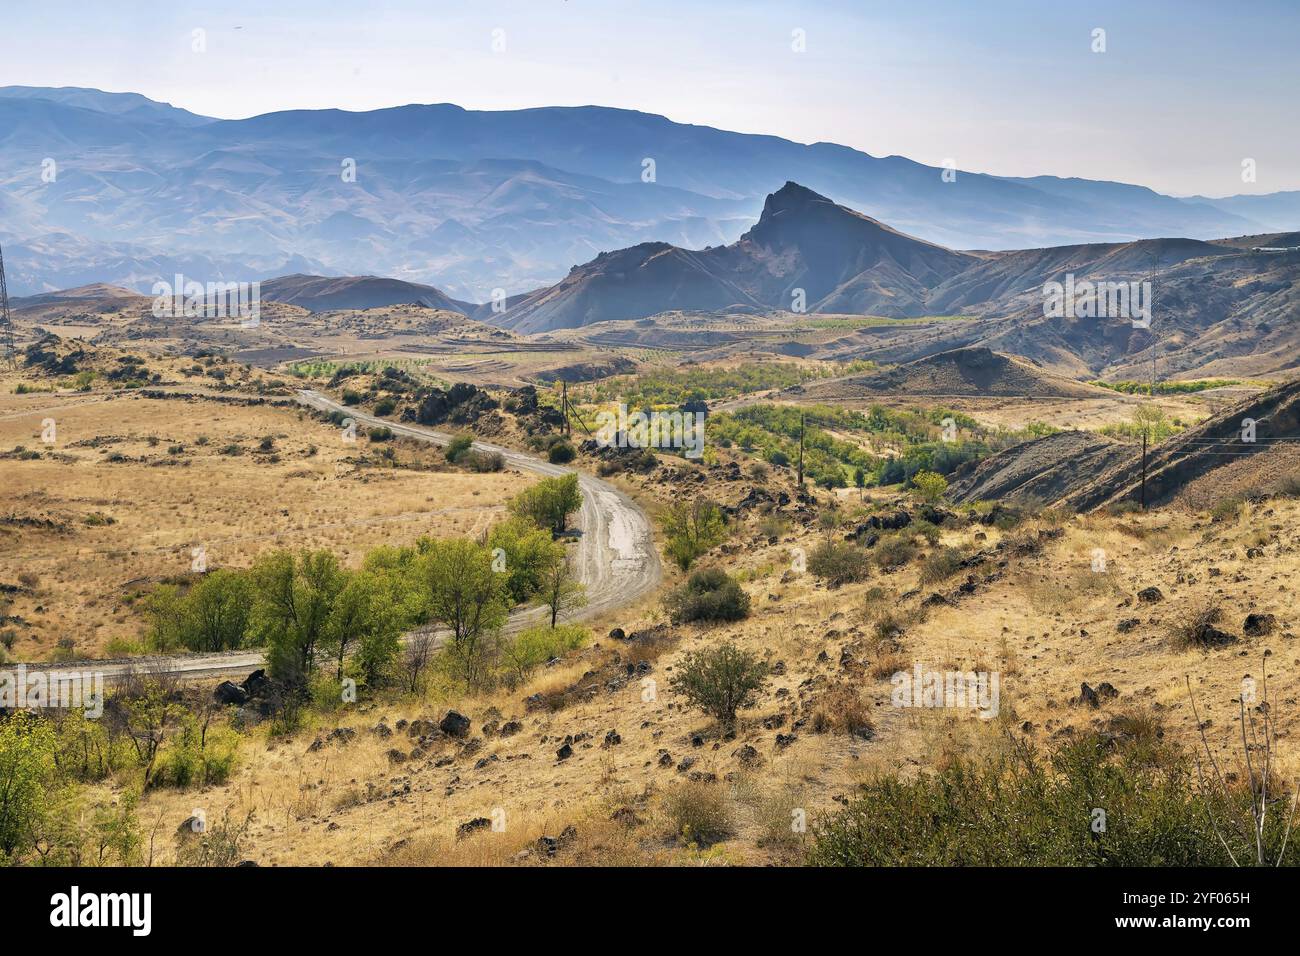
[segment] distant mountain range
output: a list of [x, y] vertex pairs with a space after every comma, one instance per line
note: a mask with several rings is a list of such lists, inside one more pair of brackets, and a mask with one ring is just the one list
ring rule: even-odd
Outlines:
[[[661, 116], [595, 106], [476, 113], [449, 104], [407, 106], [357, 113], [334, 110], [279, 112], [236, 121], [214, 120], [133, 94], [92, 90], [0, 87], [0, 235], [14, 295], [105, 281], [141, 291], [179, 271], [199, 280], [242, 280], [280, 274], [375, 274], [433, 287], [457, 302], [487, 302], [496, 294], [527, 302], [519, 328], [554, 327], [557, 315], [584, 311], [574, 283], [590, 289], [600, 283], [563, 278], [577, 262], [607, 278], [622, 271], [683, 273], [682, 299], [765, 303], [790, 291], [790, 270], [767, 261], [763, 196], [787, 179], [864, 214], [850, 229], [882, 231], [879, 261], [831, 260], [805, 275], [805, 293], [824, 310], [857, 311], [891, 293], [905, 301], [963, 260], [952, 248], [996, 250], [1179, 236], [1202, 239], [1300, 229], [1300, 191], [1219, 199], [1169, 197], [1135, 185], [1049, 177], [1017, 179], [961, 172], [949, 183], [940, 170], [900, 157], [876, 157], [836, 144], [812, 144], [675, 123]], [[895, 230], [922, 238], [929, 249], [903, 263], [882, 236]], [[850, 272], [862, 282], [840, 288]], [[719, 274], [737, 285], [718, 287]]]

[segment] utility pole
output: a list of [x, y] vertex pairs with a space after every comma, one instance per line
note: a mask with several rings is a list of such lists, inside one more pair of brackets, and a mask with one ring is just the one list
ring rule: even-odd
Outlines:
[[1144, 512], [1146, 509], [1146, 489], [1147, 467], [1147, 430], [1148, 426], [1144, 423], [1142, 444], [1141, 487], [1141, 507]]
[[569, 413], [570, 409], [569, 402], [567, 395], [567, 380], [562, 380], [562, 408], [565, 418], [565, 432], [566, 436], [571, 436], [571, 424], [569, 418]]
[[5, 359], [11, 368], [17, 368], [17, 362], [14, 344], [13, 327], [10, 313], [2, 250], [0, 250], [0, 340], [3, 344], [5, 352]]
[[805, 413], [801, 413], [798, 460], [798, 487], [802, 493], [804, 485], [804, 445]]

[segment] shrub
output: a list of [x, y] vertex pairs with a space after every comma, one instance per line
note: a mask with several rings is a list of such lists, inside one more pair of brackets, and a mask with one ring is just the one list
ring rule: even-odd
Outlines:
[[813, 714], [812, 723], [813, 730], [818, 733], [831, 732], [869, 738], [874, 735], [874, 726], [869, 716], [869, 707], [863, 700], [859, 690], [846, 684], [836, 684], [827, 690], [818, 702]]
[[938, 526], [925, 519], [917, 519], [910, 524], [904, 533], [911, 538], [922, 537], [931, 547], [939, 542], [942, 532]]
[[1246, 500], [1238, 495], [1220, 499], [1210, 510], [1211, 519], [1215, 522], [1223, 522], [1238, 519], [1242, 514], [1246, 506]]
[[192, 715], [185, 715], [179, 734], [159, 755], [151, 781], [151, 786], [167, 786], [182, 788], [225, 784], [234, 766], [238, 739], [237, 733], [224, 728], [216, 729], [202, 727]]
[[866, 577], [868, 569], [867, 554], [861, 547], [845, 542], [827, 542], [816, 548], [810, 556], [808, 562], [808, 570], [834, 587], [861, 580]]
[[1203, 650], [1235, 643], [1237, 639], [1232, 635], [1220, 630], [1215, 625], [1222, 619], [1222, 609], [1217, 605], [1193, 606], [1185, 610], [1181, 617], [1173, 624], [1170, 633], [1170, 640], [1174, 647], [1180, 650], [1197, 649]]
[[697, 498], [689, 502], [680, 501], [670, 507], [663, 518], [664, 529], [667, 540], [665, 551], [681, 570], [688, 570], [695, 560], [722, 542], [726, 536], [726, 528], [724, 516], [718, 506], [704, 499]]
[[461, 457], [470, 450], [473, 443], [473, 436], [462, 434], [454, 437], [445, 448], [445, 456], [448, 461], [454, 463], [458, 461]]
[[934, 551], [925, 558], [920, 567], [920, 582], [924, 585], [932, 585], [948, 579], [960, 570], [964, 559], [961, 551], [952, 547], [944, 547]]
[[670, 593], [665, 601], [674, 624], [695, 621], [732, 621], [742, 619], [748, 615], [750, 608], [750, 599], [736, 580], [720, 569], [707, 569], [693, 572], [684, 585]]
[[576, 452], [572, 445], [565, 441], [561, 441], [552, 445], [549, 449], [547, 455], [549, 462], [553, 464], [566, 464], [573, 461], [576, 456]]
[[948, 488], [948, 482], [943, 476], [935, 472], [927, 471], [920, 471], [913, 476], [912, 481], [913, 490], [924, 500], [928, 502], [936, 502], [941, 498]]
[[895, 533], [882, 538], [875, 547], [873, 555], [878, 566], [884, 570], [892, 570], [906, 565], [915, 556], [917, 549], [910, 535]]
[[502, 656], [514, 679], [520, 682], [526, 681], [537, 668], [548, 661], [585, 645], [589, 639], [589, 633], [586, 628], [573, 625], [560, 625], [554, 628], [542, 626], [531, 628], [520, 633], [505, 644], [502, 650]]
[[505, 468], [505, 457], [499, 452], [472, 451], [462, 457], [462, 463], [474, 471], [482, 473], [499, 472]]
[[232, 822], [227, 811], [219, 823], [209, 825], [203, 834], [183, 834], [177, 854], [177, 865], [189, 867], [234, 867], [244, 858], [243, 843], [247, 838], [252, 818], [252, 812], [241, 822]]
[[726, 794], [719, 785], [702, 782], [689, 782], [675, 789], [665, 798], [665, 810], [673, 828], [674, 834], [685, 842], [708, 846], [730, 836], [734, 831], [731, 806]]
[[749, 705], [766, 680], [767, 666], [750, 652], [742, 651], [730, 642], [687, 654], [671, 679], [670, 686], [674, 692], [682, 694], [688, 702], [726, 726], [734, 725], [738, 710]]
[[381, 442], [391, 440], [394, 436], [392, 429], [387, 426], [373, 427], [367, 431], [367, 437], [372, 442]]
[[[1232, 863], [1212, 822], [1239, 819], [1249, 812], [1251, 793], [1244, 786], [1222, 795], [1200, 789], [1191, 757], [1175, 745], [1150, 740], [1128, 741], [1092, 732], [1042, 755], [1023, 743], [1010, 742], [1002, 752], [979, 758], [958, 757], [939, 771], [908, 778], [892, 772], [863, 784], [859, 798], [847, 808], [814, 820], [811, 865], [1124, 866], [1224, 866]], [[1262, 840], [1274, 858], [1283, 841], [1288, 813], [1271, 814]], [[1255, 857], [1253, 837], [1226, 830], [1224, 835], [1238, 859]], [[1095, 807], [1106, 809], [1106, 830], [1094, 832]], [[1300, 854], [1293, 842], [1287, 848], [1286, 863], [1295, 864]]]
[[396, 402], [390, 398], [383, 398], [374, 405], [374, 414], [378, 417], [385, 417], [392, 414], [396, 407]]

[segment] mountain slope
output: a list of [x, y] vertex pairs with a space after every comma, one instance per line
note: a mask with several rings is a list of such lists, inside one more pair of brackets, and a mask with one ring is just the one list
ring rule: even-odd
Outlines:
[[795, 183], [789, 182], [767, 197], [759, 221], [734, 244], [691, 252], [665, 243], [651, 243], [604, 254], [573, 270], [560, 284], [535, 292], [494, 320], [521, 333], [540, 332], [610, 320], [636, 319], [667, 311], [712, 311], [735, 307], [908, 315], [924, 307], [927, 288], [965, 269], [973, 258], [905, 235]]
[[[92, 90], [0, 87], [0, 239], [31, 244], [59, 232], [80, 246], [75, 262], [55, 256], [44, 263], [52, 275], [76, 274], [89, 264], [101, 266], [96, 278], [145, 290], [141, 276], [120, 272], [111, 245], [141, 245], [142, 259], [187, 257], [236, 263], [242, 279], [265, 272], [253, 264], [294, 254], [339, 274], [369, 273], [434, 285], [463, 300], [485, 301], [498, 287], [512, 296], [554, 283], [576, 262], [645, 242], [668, 242], [688, 249], [734, 242], [752, 222], [771, 183], [793, 180], [909, 234], [951, 247], [996, 249], [1121, 240], [1157, 233], [1205, 238], [1297, 228], [1300, 222], [1277, 222], [1289, 207], [1285, 197], [1268, 206], [1267, 225], [1220, 202], [1175, 199], [1139, 187], [1044, 177], [1016, 180], [963, 172], [946, 182], [938, 169], [895, 156], [881, 158], [830, 143], [810, 144], [671, 122], [662, 116], [600, 107], [548, 108], [494, 112], [468, 111], [449, 104], [414, 105], [357, 113], [333, 110], [279, 112], [242, 120], [211, 120], [137, 96]], [[904, 262], [898, 275], [882, 265], [879, 280], [843, 290], [843, 309], [884, 297], [886, 285], [916, 272]], [[28, 287], [24, 263], [15, 292], [40, 291], [60, 284], [39, 272]], [[60, 162], [58, 180], [47, 183], [29, 173], [52, 155]], [[356, 162], [353, 181], [340, 175], [348, 157]], [[655, 159], [653, 181], [643, 181], [646, 157]]]
[[418, 304], [433, 309], [465, 313], [473, 309], [463, 303], [456, 302], [434, 287], [374, 276], [330, 277], [296, 274], [275, 278], [261, 283], [261, 297], [267, 300], [300, 306], [314, 312], [348, 309], [363, 309], [402, 304]]
[[801, 395], [809, 400], [856, 398], [876, 395], [948, 397], [964, 396], [1041, 398], [1062, 397], [1076, 398], [1109, 397], [1111, 393], [1098, 387], [1079, 383], [1051, 373], [1009, 356], [981, 347], [956, 349], [929, 356], [876, 373], [814, 383], [801, 387]]

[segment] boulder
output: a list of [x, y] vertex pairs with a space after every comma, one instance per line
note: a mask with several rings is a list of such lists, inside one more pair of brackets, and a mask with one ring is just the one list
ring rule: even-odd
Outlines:
[[249, 696], [245, 689], [231, 681], [224, 681], [214, 689], [213, 698], [223, 705], [241, 706], [248, 701]]
[[274, 687], [273, 681], [268, 677], [264, 669], [258, 669], [248, 676], [241, 685], [250, 698], [267, 696], [271, 693]]
[[479, 817], [470, 820], [458, 825], [456, 833], [457, 839], [459, 840], [491, 827], [491, 819], [484, 817]]
[[1264, 636], [1272, 633], [1276, 626], [1276, 619], [1274, 615], [1270, 614], [1250, 613], [1245, 619], [1243, 626], [1243, 633], [1248, 636]]
[[464, 738], [468, 736], [471, 724], [470, 719], [456, 711], [450, 709], [440, 721], [438, 727], [441, 731], [449, 736], [457, 738]]

